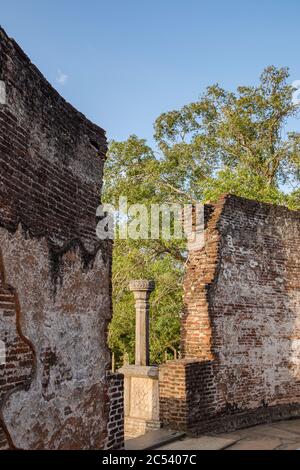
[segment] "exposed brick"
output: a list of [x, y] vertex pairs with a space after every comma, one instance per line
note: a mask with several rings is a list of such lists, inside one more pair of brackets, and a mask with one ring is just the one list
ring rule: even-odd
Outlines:
[[5, 83], [7, 102], [0, 105], [0, 255], [3, 259], [0, 263], [0, 339], [5, 343], [7, 352], [6, 365], [0, 365], [0, 415], [3, 419], [0, 429], [0, 448], [14, 447], [20, 449], [102, 449], [107, 442], [109, 411], [106, 401], [109, 382], [105, 375], [111, 361], [107, 341], [107, 327], [111, 317], [111, 264], [112, 242], [99, 240], [96, 236], [96, 211], [101, 199], [103, 165], [106, 157], [107, 143], [104, 130], [92, 123], [63, 99], [51, 86], [16, 43], [0, 28], [0, 80]]
[[105, 450], [109, 450], [124, 449], [124, 376], [121, 374], [117, 374], [109, 373], [107, 376], [109, 384], [107, 400], [107, 406], [109, 410], [108, 431], [106, 442], [104, 446]]
[[227, 195], [208, 211], [204, 248], [190, 252], [184, 284], [185, 312], [182, 322], [181, 344], [183, 360], [170, 362], [160, 367], [160, 405], [161, 421], [165, 424], [194, 433], [212, 429], [221, 431], [300, 414], [300, 378], [299, 373], [300, 341], [300, 259], [299, 255], [300, 237], [300, 212]]

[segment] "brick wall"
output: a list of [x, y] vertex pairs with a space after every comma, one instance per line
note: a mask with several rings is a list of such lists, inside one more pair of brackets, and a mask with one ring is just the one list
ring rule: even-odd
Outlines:
[[95, 209], [99, 204], [103, 166], [106, 150], [106, 141], [104, 131], [90, 122], [63, 99], [49, 84], [13, 40], [9, 40], [2, 29], [0, 31], [0, 80], [4, 82], [6, 89], [7, 105], [0, 105], [0, 152], [1, 162], [0, 211], [1, 225], [11, 232], [15, 232], [19, 224], [31, 234], [37, 237], [47, 236], [54, 259], [58, 255], [56, 246], [78, 239], [87, 258], [98, 249], [100, 244], [95, 235]]
[[108, 436], [109, 407], [107, 407], [107, 393], [110, 383], [107, 377], [111, 359], [107, 343], [107, 327], [111, 317], [111, 243], [96, 238], [96, 210], [100, 202], [103, 168], [107, 148], [105, 131], [89, 121], [69, 104], [54, 90], [15, 42], [0, 28], [0, 73], [1, 89], [5, 88], [6, 102], [0, 104], [0, 244], [2, 255], [2, 271], [1, 292], [4, 308], [0, 307], [0, 339], [6, 343], [8, 358], [6, 365], [0, 367], [0, 445], [24, 449], [99, 449], [105, 446]]
[[108, 430], [108, 433], [105, 445], [105, 450], [123, 449], [124, 445], [124, 376], [121, 374], [115, 374], [109, 373], [108, 376], [109, 385], [108, 394], [108, 398], [107, 402], [109, 411]]
[[160, 412], [163, 424], [177, 430], [184, 430], [191, 433], [197, 432], [203, 422], [207, 420], [214, 411], [215, 407], [215, 379], [213, 365], [212, 361], [207, 361], [199, 362], [198, 360], [186, 359], [170, 361], [160, 367]]
[[185, 279], [185, 313], [182, 323], [182, 346], [183, 360], [162, 365], [160, 372], [160, 394], [161, 420], [166, 424], [195, 433], [210, 429], [225, 430], [300, 414], [300, 259], [299, 255], [300, 235], [300, 212], [231, 196], [225, 196], [211, 210], [205, 234], [205, 246], [200, 250], [190, 252]]

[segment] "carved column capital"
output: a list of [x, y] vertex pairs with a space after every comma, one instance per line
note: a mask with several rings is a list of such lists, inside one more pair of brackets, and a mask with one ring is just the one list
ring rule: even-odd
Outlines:
[[150, 293], [155, 289], [155, 282], [152, 280], [132, 280], [129, 285], [129, 287], [132, 292], [139, 291], [146, 291]]

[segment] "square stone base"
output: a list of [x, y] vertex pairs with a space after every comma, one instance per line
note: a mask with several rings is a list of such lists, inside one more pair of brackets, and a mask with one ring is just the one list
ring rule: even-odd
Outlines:
[[134, 438], [143, 435], [148, 431], [160, 428], [159, 415], [159, 398], [158, 375], [158, 367], [133, 366], [126, 366], [119, 370], [124, 376], [124, 398], [125, 420], [125, 439]]

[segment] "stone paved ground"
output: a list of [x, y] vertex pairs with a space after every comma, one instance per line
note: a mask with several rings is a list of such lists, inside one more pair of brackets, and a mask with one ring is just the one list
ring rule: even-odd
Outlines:
[[156, 447], [156, 449], [163, 450], [223, 450], [221, 449], [231, 450], [300, 450], [300, 419], [282, 421], [271, 424], [257, 426], [233, 432], [190, 439], [186, 438], [161, 447]]

